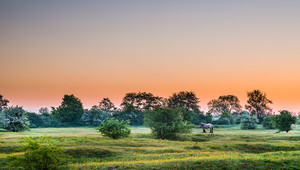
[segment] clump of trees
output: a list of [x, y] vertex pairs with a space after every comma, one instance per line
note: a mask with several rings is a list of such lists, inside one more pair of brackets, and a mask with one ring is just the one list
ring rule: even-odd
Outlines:
[[183, 133], [187, 133], [191, 131], [192, 127], [195, 127], [183, 118], [183, 109], [163, 108], [155, 108], [157, 109], [147, 111], [145, 115], [145, 122], [146, 126], [150, 127], [154, 136], [160, 139], [172, 139], [176, 138], [178, 134]]
[[292, 116], [290, 112], [285, 110], [283, 111], [281, 111], [279, 115], [274, 115], [271, 117], [272, 121], [272, 122], [274, 125], [277, 130], [278, 128], [278, 132], [282, 131], [286, 131], [287, 133], [291, 130], [292, 130], [291, 126], [296, 123], [297, 118], [294, 116]]
[[101, 123], [97, 128], [102, 135], [105, 136], [109, 137], [113, 139], [117, 139], [125, 137], [127, 137], [130, 135], [131, 131], [128, 126], [129, 126], [129, 120], [125, 121], [120, 121], [116, 119], [112, 118], [109, 118], [109, 119]]
[[17, 132], [27, 130], [29, 129], [29, 123], [26, 112], [25, 111], [22, 107], [17, 106], [13, 107], [14, 106], [7, 108], [1, 112], [0, 119], [2, 126], [5, 129], [13, 132]]

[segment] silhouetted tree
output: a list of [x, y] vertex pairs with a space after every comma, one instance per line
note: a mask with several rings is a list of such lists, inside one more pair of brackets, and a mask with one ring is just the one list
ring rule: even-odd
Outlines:
[[72, 94], [73, 95], [64, 95], [63, 100], [61, 104], [58, 108], [52, 108], [52, 113], [53, 118], [63, 125], [78, 125], [84, 111], [83, 106], [80, 100]]
[[254, 90], [250, 92], [247, 92], [247, 96], [248, 98], [247, 103], [249, 103], [245, 105], [245, 108], [248, 109], [251, 115], [256, 115], [260, 123], [261, 122], [263, 121], [263, 117], [268, 114], [272, 112], [272, 109], [267, 105], [269, 104], [273, 104], [273, 102], [269, 99], [267, 98], [265, 93], [259, 90]]
[[236, 96], [232, 95], [222, 95], [224, 96], [219, 96], [219, 98], [218, 99], [214, 99], [209, 102], [208, 103], [209, 112], [215, 114], [215, 115], [219, 115], [225, 112], [228, 113], [232, 114], [234, 112], [240, 112], [242, 107], [241, 107], [239, 99]]
[[102, 102], [99, 102], [99, 107], [98, 105], [99, 110], [103, 111], [101, 112], [111, 113], [111, 114], [117, 110], [117, 109], [113, 103], [111, 102], [109, 98], [104, 98], [100, 101]]
[[173, 94], [168, 100], [168, 107], [176, 109], [180, 109], [179, 108], [183, 109], [183, 112], [182, 112], [184, 120], [186, 120], [191, 121], [192, 115], [195, 114], [200, 113], [199, 107], [198, 104], [200, 102], [198, 98], [196, 96], [194, 92], [190, 91], [181, 91], [177, 93], [173, 93]]
[[3, 98], [2, 94], [1, 96], [0, 94], [0, 112], [6, 107], [9, 102], [7, 99]]
[[123, 99], [121, 105], [123, 108], [128, 106], [131, 105], [137, 110], [139, 110], [143, 112], [147, 110], [153, 110], [154, 108], [163, 106], [164, 102], [162, 97], [155, 96], [151, 93], [142, 92], [138, 92], [138, 93], [133, 92], [131, 93], [127, 93]]

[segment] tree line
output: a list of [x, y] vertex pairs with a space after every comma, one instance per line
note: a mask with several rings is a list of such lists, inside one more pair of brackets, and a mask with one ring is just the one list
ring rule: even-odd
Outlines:
[[269, 105], [273, 104], [272, 100], [268, 99], [265, 93], [260, 90], [254, 90], [247, 93], [248, 100], [246, 105], [243, 108], [237, 96], [233, 95], [223, 95], [208, 102], [208, 112], [201, 111], [199, 106], [200, 100], [193, 91], [181, 91], [177, 93], [173, 93], [170, 97], [166, 98], [155, 96], [151, 93], [143, 92], [137, 92], [126, 93], [119, 108], [108, 98], [104, 98], [96, 105], [89, 109], [84, 109], [81, 100], [72, 94], [63, 96], [61, 105], [57, 107], [45, 108], [41, 108], [38, 113], [26, 112], [20, 107], [8, 107], [9, 101], [0, 94], [0, 112], [12, 112], [12, 117], [3, 119], [5, 114], [1, 113], [2, 126], [5, 121], [9, 120], [13, 121], [13, 118], [17, 117], [17, 113], [24, 113], [28, 119], [28, 123], [31, 128], [38, 127], [76, 126], [96, 126], [100, 124], [108, 118], [114, 118], [118, 120], [129, 120], [131, 125], [144, 125], [144, 113], [160, 108], [167, 108], [180, 110], [183, 120], [195, 124], [199, 124], [200, 122], [224, 125], [229, 124], [239, 124], [244, 119], [248, 117], [249, 119], [258, 123], [267, 123], [269, 121], [268, 117], [273, 114], [272, 109]]

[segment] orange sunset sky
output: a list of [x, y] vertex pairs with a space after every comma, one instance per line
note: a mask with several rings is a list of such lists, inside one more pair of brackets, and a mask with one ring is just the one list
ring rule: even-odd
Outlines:
[[237, 95], [244, 107], [247, 99], [246, 92], [256, 89], [261, 89], [275, 103], [271, 106], [275, 112], [285, 109], [295, 112], [300, 112], [300, 1], [296, 0], [283, 1], [275, 0], [260, 0], [242, 1], [238, 0], [196, 1], [159, 0], [143, 1], [138, 0], [124, 1], [62, 1], [58, 0], [48, 1], [10, 1], [0, 0], [0, 94], [10, 101], [10, 105], [22, 105], [26, 110], [35, 111], [42, 107], [58, 106], [61, 102], [64, 94], [73, 94], [81, 99], [86, 109], [98, 103], [103, 97], [108, 97], [118, 106], [126, 92], [146, 91], [162, 97], [168, 97], [174, 92], [183, 90], [194, 91], [199, 99], [202, 110], [207, 110], [207, 102], [221, 95], [230, 94]]

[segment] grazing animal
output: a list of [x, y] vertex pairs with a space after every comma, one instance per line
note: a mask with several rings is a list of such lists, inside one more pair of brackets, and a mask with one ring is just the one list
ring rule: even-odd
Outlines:
[[209, 124], [201, 123], [200, 124], [200, 128], [203, 128], [203, 133], [206, 133], [205, 129], [209, 129], [208, 128], [210, 129], [210, 133], [213, 133], [213, 125], [208, 123]]

